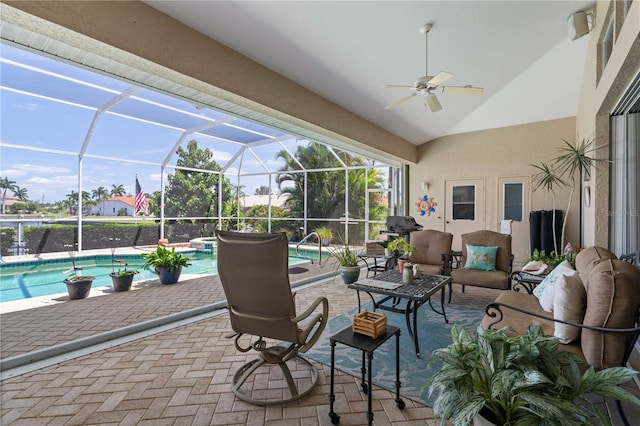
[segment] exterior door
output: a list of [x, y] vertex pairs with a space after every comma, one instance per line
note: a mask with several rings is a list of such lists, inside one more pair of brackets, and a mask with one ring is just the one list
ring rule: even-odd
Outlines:
[[478, 230], [485, 229], [485, 184], [484, 179], [469, 179], [467, 180], [453, 180], [444, 182], [446, 186], [445, 215], [445, 231], [453, 234], [452, 250], [461, 250], [461, 235], [470, 232]]
[[501, 225], [500, 220], [511, 220], [512, 250], [515, 262], [523, 262], [530, 257], [530, 234], [529, 217], [530, 205], [529, 178], [525, 176], [518, 177], [502, 177], [498, 178], [498, 215], [499, 221], [496, 225], [496, 230], [501, 233]]

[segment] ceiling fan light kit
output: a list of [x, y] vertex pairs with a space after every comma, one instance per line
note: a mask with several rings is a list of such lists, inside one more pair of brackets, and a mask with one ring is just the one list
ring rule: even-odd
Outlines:
[[453, 77], [454, 75], [443, 70], [434, 76], [428, 75], [428, 34], [432, 27], [432, 23], [428, 23], [420, 27], [420, 32], [425, 35], [425, 76], [419, 78], [415, 80], [413, 86], [403, 85], [384, 85], [383, 88], [397, 88], [413, 90], [412, 94], [404, 97], [384, 107], [384, 109], [391, 109], [403, 103], [418, 94], [423, 95], [425, 106], [428, 106], [433, 113], [442, 110], [442, 107], [434, 92], [439, 89], [442, 93], [467, 94], [479, 95], [483, 93], [483, 88], [468, 86], [440, 86], [446, 81]]

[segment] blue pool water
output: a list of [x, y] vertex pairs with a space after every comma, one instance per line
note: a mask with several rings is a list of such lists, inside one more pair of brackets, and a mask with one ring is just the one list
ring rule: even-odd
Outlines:
[[[0, 268], [0, 302], [6, 302], [34, 297], [52, 295], [67, 292], [66, 286], [63, 282], [71, 268], [71, 261], [67, 258], [53, 261], [33, 262], [26, 262], [15, 265], [3, 264]], [[77, 257], [76, 265], [82, 267], [81, 275], [95, 276], [93, 287], [111, 286], [111, 279], [109, 275], [112, 271], [111, 258], [110, 254], [97, 256]], [[206, 275], [217, 274], [216, 256], [211, 252], [194, 251], [184, 253], [191, 258], [192, 266], [183, 269], [183, 274], [197, 274]], [[121, 259], [128, 263], [128, 269], [136, 269], [140, 272], [135, 276], [134, 281], [152, 279], [157, 276], [152, 271], [141, 269], [145, 259], [138, 255], [120, 255], [116, 254], [115, 259]], [[309, 258], [297, 257], [294, 249], [289, 252], [289, 265], [293, 265], [308, 262]], [[301, 256], [308, 256], [317, 261], [317, 254], [301, 252]], [[123, 263], [118, 263], [115, 268], [122, 267]]]

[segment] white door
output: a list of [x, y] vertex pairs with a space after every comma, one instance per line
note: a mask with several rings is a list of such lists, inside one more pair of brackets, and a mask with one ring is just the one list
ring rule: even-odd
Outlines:
[[[525, 176], [517, 177], [498, 177], [498, 216], [499, 220], [511, 220], [512, 250], [515, 262], [523, 262], [530, 257], [530, 232], [529, 217], [530, 205], [529, 178]], [[501, 233], [501, 223], [496, 223], [496, 230]]]
[[485, 229], [485, 184], [484, 179], [469, 179], [467, 180], [453, 180], [444, 182], [446, 186], [445, 215], [445, 231], [453, 234], [452, 250], [461, 250], [461, 235], [478, 230]]

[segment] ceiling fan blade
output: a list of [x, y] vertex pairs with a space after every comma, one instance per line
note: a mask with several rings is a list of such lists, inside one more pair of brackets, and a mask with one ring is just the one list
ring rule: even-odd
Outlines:
[[429, 107], [432, 112], [436, 112], [442, 110], [442, 107], [437, 98], [434, 94], [430, 94], [425, 97], [425, 102]]
[[385, 110], [391, 109], [408, 100], [415, 96], [418, 93], [413, 93], [396, 101], [384, 107]]
[[465, 86], [442, 86], [442, 92], [445, 93], [464, 94], [479, 95], [483, 94], [484, 89], [479, 87]]
[[384, 85], [381, 87], [386, 88], [397, 88], [408, 89], [412, 89], [416, 88], [414, 86], [402, 85]]
[[427, 84], [431, 86], [439, 86], [439, 85], [453, 77], [453, 74], [452, 74], [448, 72], [442, 71], [435, 76], [429, 80]]

